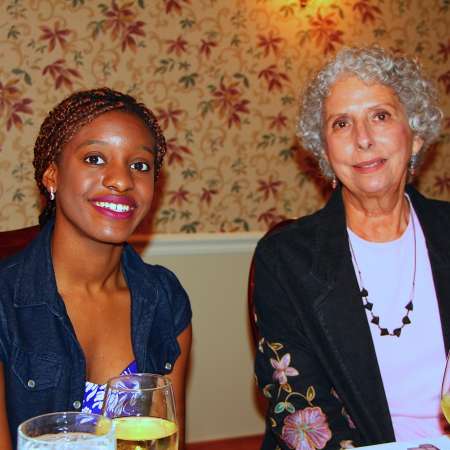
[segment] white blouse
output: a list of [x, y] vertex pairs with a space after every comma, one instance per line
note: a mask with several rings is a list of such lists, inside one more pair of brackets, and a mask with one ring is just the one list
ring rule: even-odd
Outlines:
[[[370, 322], [371, 318], [370, 313], [366, 310], [370, 328], [397, 441], [408, 441], [422, 437], [430, 437], [443, 434], [445, 422], [440, 410], [440, 392], [445, 366], [446, 357], [436, 294], [425, 239], [418, 219], [412, 207], [411, 209], [415, 221], [416, 243], [416, 284], [412, 310], [409, 315], [411, 322], [402, 329], [401, 336], [381, 336], [378, 327]], [[390, 331], [402, 325], [402, 319], [406, 313], [405, 305], [408, 303], [413, 279], [414, 239], [412, 222], [410, 219], [408, 227], [399, 239], [382, 243], [365, 241], [348, 229], [349, 237], [362, 277], [364, 287], [368, 290], [368, 301], [373, 303], [373, 314], [380, 317], [380, 325]], [[353, 259], [356, 274], [356, 266]]]

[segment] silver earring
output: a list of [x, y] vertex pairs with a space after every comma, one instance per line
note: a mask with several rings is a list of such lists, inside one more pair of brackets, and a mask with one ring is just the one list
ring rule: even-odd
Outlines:
[[410, 159], [408, 169], [411, 176], [414, 176], [416, 172], [416, 168], [418, 163], [418, 155], [414, 154], [412, 154]]
[[333, 177], [331, 181], [331, 186], [333, 190], [335, 190], [337, 186], [338, 182], [337, 183], [337, 179], [335, 175], [333, 175]]
[[52, 187], [50, 187], [50, 200], [53, 201], [55, 200], [55, 195], [54, 188]]

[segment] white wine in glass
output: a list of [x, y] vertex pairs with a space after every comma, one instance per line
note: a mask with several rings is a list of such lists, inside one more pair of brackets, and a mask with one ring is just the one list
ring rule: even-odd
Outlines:
[[116, 377], [108, 381], [105, 393], [103, 409], [103, 415], [112, 419], [115, 424], [117, 443], [117, 450], [178, 450], [178, 430], [172, 386], [169, 379], [165, 376], [154, 374], [132, 374]]
[[442, 385], [441, 392], [441, 407], [444, 415], [448, 423], [450, 424], [450, 351], [447, 357], [447, 359]]

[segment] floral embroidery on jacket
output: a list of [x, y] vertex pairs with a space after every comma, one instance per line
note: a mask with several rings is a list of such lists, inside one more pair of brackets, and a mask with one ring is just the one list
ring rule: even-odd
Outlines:
[[320, 407], [307, 407], [285, 417], [284, 421], [284, 425], [282, 429], [282, 438], [290, 448], [297, 450], [308, 450], [323, 449], [332, 436], [325, 416]]
[[[259, 349], [262, 353], [264, 344], [270, 349], [274, 356], [270, 361], [271, 366], [275, 369], [272, 376], [274, 383], [265, 385], [263, 389], [264, 395], [268, 398], [272, 398], [275, 402], [274, 412], [275, 416], [270, 418], [272, 427], [277, 427], [277, 415], [286, 411], [288, 415], [284, 417], [281, 434], [281, 438], [290, 449], [297, 450], [310, 450], [323, 449], [332, 436], [326, 417], [321, 408], [313, 404], [316, 395], [314, 386], [309, 386], [304, 393], [294, 391], [288, 381], [288, 377], [295, 377], [300, 375], [299, 371], [291, 366], [291, 353], [280, 354], [284, 347], [282, 343], [270, 343], [262, 339], [259, 343]], [[294, 397], [300, 397], [309, 405], [305, 408], [296, 410], [294, 404], [289, 400]]]
[[351, 417], [348, 413], [345, 407], [343, 406], [341, 410], [341, 413], [346, 420], [348, 425], [350, 429], [356, 429], [356, 426], [353, 421]]
[[295, 376], [299, 374], [299, 373], [295, 368], [289, 367], [291, 357], [289, 353], [286, 353], [281, 359], [280, 361], [272, 358], [270, 360], [272, 366], [276, 369], [273, 375], [274, 380], [278, 381], [282, 385], [287, 383], [287, 376]]
[[[341, 413], [344, 418], [345, 418], [350, 429], [356, 429], [356, 427], [351, 417], [344, 406], [342, 406]], [[342, 402], [342, 401], [334, 388], [332, 388], [330, 392], [341, 404]], [[344, 441], [342, 442], [346, 442], [348, 441]], [[351, 448], [353, 447], [348, 447]]]

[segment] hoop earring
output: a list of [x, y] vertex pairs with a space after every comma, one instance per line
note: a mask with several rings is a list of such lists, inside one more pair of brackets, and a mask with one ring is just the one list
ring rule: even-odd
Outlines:
[[408, 167], [408, 169], [410, 176], [414, 176], [415, 175], [418, 162], [418, 156], [417, 154], [413, 154], [410, 159]]
[[334, 174], [333, 177], [331, 181], [331, 186], [334, 191], [337, 187], [338, 182], [336, 177]]
[[55, 200], [55, 194], [53, 186], [52, 188], [51, 186], [49, 191], [50, 195], [50, 200], [53, 201]]

